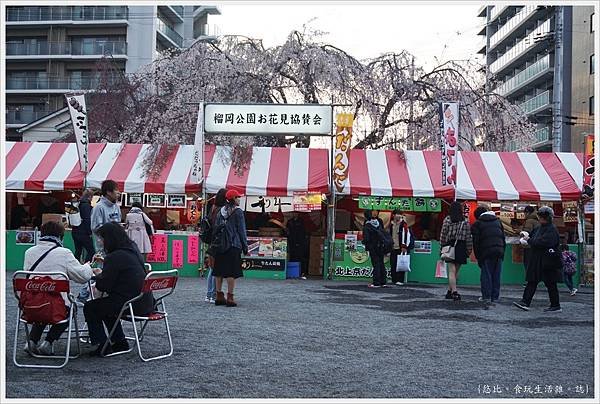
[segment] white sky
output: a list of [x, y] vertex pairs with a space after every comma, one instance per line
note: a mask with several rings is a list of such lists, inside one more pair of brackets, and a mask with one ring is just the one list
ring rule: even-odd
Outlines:
[[483, 44], [483, 37], [476, 34], [484, 24], [483, 18], [477, 18], [477, 12], [483, 3], [473, 2], [459, 4], [405, 3], [391, 1], [374, 3], [358, 2], [295, 2], [291, 3], [273, 2], [211, 2], [221, 9], [221, 16], [209, 16], [209, 23], [218, 25], [222, 34], [238, 34], [261, 39], [266, 47], [281, 45], [293, 29], [302, 30], [302, 25], [315, 18], [310, 26], [328, 33], [324, 41], [340, 48], [360, 59], [375, 57], [383, 53], [406, 50], [415, 55], [417, 65], [432, 67], [436, 64], [435, 57], [444, 61], [452, 59], [465, 59], [481, 56], [476, 54], [479, 44]]

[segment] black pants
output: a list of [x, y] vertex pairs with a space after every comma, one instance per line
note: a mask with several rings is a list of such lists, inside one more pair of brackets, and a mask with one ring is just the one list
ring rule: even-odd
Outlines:
[[[92, 345], [103, 344], [106, 340], [106, 335], [103, 329], [102, 324], [106, 325], [109, 333], [116, 322], [116, 317], [123, 305], [123, 301], [113, 299], [109, 297], [91, 300], [85, 303], [84, 308], [84, 313], [85, 319], [88, 324], [88, 329]], [[120, 321], [111, 339], [113, 343], [125, 340], [125, 336], [122, 329]]]
[[[66, 323], [53, 324], [47, 334], [45, 340], [51, 343], [59, 339], [62, 334], [68, 327], [68, 322], [64, 322]], [[37, 344], [41, 337], [45, 328], [46, 324], [37, 323], [32, 325], [29, 335], [29, 339]]]
[[[543, 281], [548, 291], [550, 302], [550, 307], [558, 307], [560, 306], [558, 289], [557, 282], [549, 282]], [[528, 306], [530, 305], [537, 288], [538, 282], [528, 281], [523, 294], [523, 300]]]
[[386, 274], [386, 270], [384, 264], [384, 259], [383, 255], [379, 254], [374, 254], [370, 253], [370, 256], [373, 267], [373, 285], [377, 286], [381, 286], [386, 284], [387, 280]]
[[397, 261], [398, 255], [402, 254], [400, 249], [394, 249], [391, 253], [390, 257], [391, 269], [391, 275], [392, 283], [400, 282], [404, 283], [405, 281], [405, 272], [396, 272]]
[[92, 239], [90, 235], [81, 234], [77, 232], [73, 232], [72, 235], [74, 243], [75, 249], [75, 256], [77, 260], [81, 260], [82, 250], [85, 249], [86, 253], [84, 262], [91, 262], [93, 258], [95, 251]]

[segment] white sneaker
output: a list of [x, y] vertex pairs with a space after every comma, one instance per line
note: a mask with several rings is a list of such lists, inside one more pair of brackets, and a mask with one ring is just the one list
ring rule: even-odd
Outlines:
[[207, 301], [211, 304], [214, 304], [215, 303], [215, 299], [211, 298]]
[[305, 280], [308, 278], [304, 276], [303, 276], [299, 279]]
[[24, 349], [24, 351], [28, 354], [39, 354], [39, 352], [36, 345], [34, 341], [30, 340], [25, 344]]
[[404, 283], [397, 281], [399, 282], [394, 283], [399, 286], [403, 286], [404, 284]]
[[45, 340], [38, 344], [37, 349], [38, 350], [40, 355], [50, 356], [53, 355], [52, 344]]
[[579, 289], [574, 288], [576, 289], [574, 289], [570, 292], [570, 296], [575, 296], [578, 290]]

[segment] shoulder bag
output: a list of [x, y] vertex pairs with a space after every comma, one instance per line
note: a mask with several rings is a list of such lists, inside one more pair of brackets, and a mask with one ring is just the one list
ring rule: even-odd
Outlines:
[[463, 221], [456, 235], [456, 238], [453, 246], [450, 245], [442, 247], [440, 253], [440, 258], [441, 260], [447, 262], [456, 260], [455, 259], [455, 248], [457, 244], [458, 240], [458, 237], [464, 225], [464, 221]]

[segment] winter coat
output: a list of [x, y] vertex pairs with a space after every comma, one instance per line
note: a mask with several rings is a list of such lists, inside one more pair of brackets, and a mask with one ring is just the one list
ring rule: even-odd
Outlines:
[[452, 222], [450, 216], [447, 216], [443, 222], [440, 237], [440, 246], [452, 245], [457, 240], [462, 240], [466, 242], [467, 255], [470, 255], [473, 247], [473, 241], [468, 221], [466, 220], [458, 222]]
[[216, 221], [217, 225], [221, 223], [227, 218], [227, 223], [226, 228], [229, 233], [231, 242], [231, 247], [237, 248], [241, 250], [246, 254], [248, 250], [247, 234], [244, 214], [242, 210], [238, 207], [230, 205], [227, 205], [222, 207]]
[[377, 218], [366, 221], [363, 228], [363, 237], [362, 241], [365, 248], [372, 255], [382, 255], [378, 248], [379, 236], [377, 232], [384, 227], [383, 226], [381, 219]]
[[[108, 298], [115, 301], [118, 305], [122, 305], [127, 301], [139, 295], [142, 289], [146, 273], [145, 273], [143, 260], [138, 250], [136, 245], [132, 242], [130, 246], [121, 248], [107, 254], [104, 259], [103, 268], [102, 272], [96, 276], [96, 288], [100, 291], [108, 293]], [[142, 299], [134, 303], [134, 309], [136, 313], [141, 314], [151, 312], [153, 304], [152, 294], [147, 292]]]
[[[398, 237], [400, 248], [407, 248], [409, 253], [414, 248], [414, 237], [412, 231], [408, 225], [405, 221], [401, 221], [398, 232]], [[393, 231], [395, 222], [393, 220], [390, 225], [389, 232], [393, 240]]]
[[[83, 264], [82, 266], [69, 249], [62, 247], [58, 247], [49, 253], [37, 266], [34, 270], [33, 273], [52, 272], [61, 272], [67, 275], [70, 280], [79, 283], [85, 283], [93, 276], [93, 272], [89, 264]], [[37, 245], [30, 248], [25, 252], [24, 263], [24, 270], [28, 271], [40, 257], [50, 249], [57, 245], [51, 241], [39, 241]], [[66, 292], [61, 294], [66, 305], [70, 305]], [[61, 278], [54, 276], [55, 280]]]
[[[530, 234], [531, 236], [532, 231], [540, 225], [538, 217], [536, 213], [532, 213], [527, 216], [524, 224], [522, 230]], [[524, 248], [529, 248], [529, 245], [525, 245]]]
[[151, 241], [144, 223], [150, 224], [154, 232], [153, 224], [146, 214], [139, 208], [132, 208], [126, 217], [126, 230], [129, 237], [137, 246], [140, 253], [148, 253], [152, 252]]
[[79, 202], [79, 206], [78, 207], [81, 219], [81, 224], [78, 226], [73, 226], [72, 231], [73, 234], [77, 234], [83, 236], [88, 236], [92, 234], [91, 229], [91, 216], [92, 208], [90, 199], [85, 199], [81, 198]]
[[473, 240], [473, 249], [475, 256], [480, 264], [487, 259], [495, 259], [504, 257], [506, 242], [503, 227], [500, 221], [493, 212], [484, 212], [479, 218], [471, 227], [471, 231]]
[[538, 282], [543, 281], [554, 282], [558, 282], [562, 281], [562, 268], [555, 269], [545, 268], [543, 264], [544, 257], [548, 255], [548, 250], [553, 249], [559, 252], [559, 245], [560, 237], [557, 229], [553, 223], [542, 224], [534, 229], [530, 236], [528, 243], [531, 248], [529, 263], [526, 269], [526, 280], [529, 282]]
[[91, 230], [94, 232], [100, 227], [104, 224], [110, 222], [114, 222], [121, 223], [121, 214], [120, 207], [115, 203], [110, 202], [108, 199], [103, 196], [92, 210], [91, 219]]

